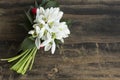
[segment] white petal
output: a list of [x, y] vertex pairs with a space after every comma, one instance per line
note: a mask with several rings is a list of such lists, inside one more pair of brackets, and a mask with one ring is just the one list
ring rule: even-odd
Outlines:
[[59, 12], [57, 20], [60, 20], [63, 16], [63, 12]]
[[44, 25], [45, 23], [45, 21], [41, 20], [39, 22]]
[[51, 46], [50, 44], [49, 44], [45, 46], [44, 50], [46, 51], [50, 50]]
[[49, 24], [45, 24], [44, 27], [45, 27], [47, 31], [51, 32], [51, 30], [48, 25]]
[[66, 31], [68, 35], [69, 33], [70, 35], [70, 30], [69, 29]]
[[35, 24], [34, 23], [33, 28], [37, 28], [35, 27], [38, 26], [38, 24]]
[[39, 37], [40, 39], [44, 34], [45, 28], [42, 28], [40, 32]]
[[60, 39], [61, 42], [64, 43], [64, 39]]
[[37, 34], [41, 33], [40, 32], [40, 30], [39, 26], [35, 26], [37, 27], [35, 29]]
[[51, 40], [51, 36], [50, 33], [47, 33], [47, 39]]
[[43, 40], [47, 40], [47, 36], [45, 35], [40, 38]]
[[34, 22], [38, 22], [38, 19], [40, 10], [37, 8], [36, 16], [36, 20], [35, 18]]
[[52, 49], [51, 50], [52, 54], [54, 54], [56, 47], [56, 45], [54, 41], [53, 41], [52, 45]]
[[39, 16], [40, 9], [37, 8], [36, 18], [37, 17]]
[[50, 38], [49, 40], [45, 40], [41, 45], [41, 46], [45, 46], [51, 42]]
[[36, 38], [35, 43], [35, 44], [38, 50], [40, 47], [41, 42], [39, 38]]
[[43, 7], [40, 7], [40, 14], [38, 15], [44, 14], [45, 11]]
[[56, 39], [60, 39], [58, 40], [62, 39], [63, 35], [63, 33], [60, 33], [60, 32], [56, 34]]
[[38, 15], [40, 16], [36, 16], [36, 22], [39, 23], [44, 23], [43, 17], [45, 16], [43, 15]]
[[29, 34], [34, 34], [34, 32], [36, 31], [32, 30], [27, 33]]

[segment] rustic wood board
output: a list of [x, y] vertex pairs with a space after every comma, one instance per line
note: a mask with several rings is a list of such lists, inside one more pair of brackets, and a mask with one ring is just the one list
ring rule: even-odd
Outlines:
[[[69, 0], [60, 0], [61, 8], [65, 13], [64, 18], [71, 19], [73, 20], [71, 30], [71, 34], [70, 38], [66, 40], [66, 45], [68, 42], [68, 44], [72, 42], [72, 43], [89, 42], [111, 42], [119, 42], [120, 40], [120, 35], [119, 37], [120, 31], [120, 26], [119, 28], [120, 22], [120, 7], [119, 5], [120, 1], [118, 0], [113, 0], [115, 1], [109, 0], [87, 0], [73, 0], [75, 1]], [[1, 24], [0, 31], [0, 39], [3, 40], [22, 40], [25, 36], [25, 32], [24, 28], [19, 25], [24, 22], [23, 19], [24, 10], [29, 7], [29, 5], [33, 4], [33, 0], [26, 1], [22, 0], [18, 1], [12, 0], [5, 0], [7, 1], [1, 0], [0, 3], [0, 26]]]
[[[58, 0], [60, 3], [61, 11], [62, 9], [65, 13], [64, 18], [67, 19], [72, 19], [71, 33], [70, 37], [64, 42], [66, 42], [61, 51], [57, 50], [55, 55], [52, 55], [49, 53], [44, 54], [44, 52], [40, 50], [36, 56], [36, 59], [32, 70], [27, 73], [26, 75], [22, 76], [17, 74], [12, 71], [9, 70], [9, 66], [11, 65], [5, 62], [0, 62], [0, 80], [120, 80], [120, 26], [120, 0]], [[0, 58], [2, 58], [9, 57], [15, 55], [16, 49], [24, 38], [26, 33], [28, 33], [19, 24], [23, 23], [23, 17], [24, 13], [23, 10], [29, 8], [30, 5], [33, 4], [33, 0], [0, 0]]]

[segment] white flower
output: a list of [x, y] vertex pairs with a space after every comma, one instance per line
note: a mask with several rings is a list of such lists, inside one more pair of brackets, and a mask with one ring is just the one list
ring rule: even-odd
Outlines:
[[46, 23], [51, 24], [49, 23], [55, 22], [59, 22], [63, 15], [63, 14], [62, 10], [61, 12], [59, 8], [52, 8], [54, 7], [48, 8], [45, 10], [41, 7], [37, 9], [37, 11], [36, 18], [34, 22], [45, 24]]
[[56, 38], [59, 39], [68, 37], [68, 36], [70, 33], [69, 29], [68, 28], [68, 27], [65, 22], [60, 22], [62, 23], [58, 23], [52, 28], [54, 28], [53, 31], [54, 32], [56, 33]]
[[[46, 45], [43, 45], [45, 46], [44, 50], [46, 51], [50, 50], [51, 47], [51, 53], [54, 54], [56, 47], [56, 45], [54, 39], [50, 39], [44, 42]], [[46, 43], [47, 43], [48, 44], [46, 44]]]
[[70, 32], [66, 23], [67, 22], [60, 22], [61, 19], [63, 15], [63, 14], [62, 10], [61, 12], [59, 8], [53, 8], [53, 7], [45, 9], [41, 7], [37, 9], [36, 18], [34, 21], [36, 24], [33, 25], [34, 30], [29, 31], [29, 35], [30, 33], [33, 37], [34, 39], [35, 37], [35, 44], [38, 49], [42, 46], [44, 46], [44, 50], [47, 51], [49, 51], [51, 48], [51, 53], [54, 54], [56, 47], [55, 39], [56, 40], [61, 40], [59, 41], [64, 42], [64, 38], [67, 38], [69, 36]]
[[[41, 45], [41, 46], [45, 46], [44, 50], [47, 51], [51, 49], [51, 53], [54, 54], [56, 48], [56, 45], [54, 39], [52, 38], [52, 35], [48, 32], [46, 36], [46, 40]], [[52, 48], [52, 49], [51, 48]]]
[[44, 26], [43, 28], [40, 28], [38, 24], [34, 24], [36, 25], [33, 25], [34, 30], [29, 31], [28, 34], [32, 34], [33, 37], [36, 38], [35, 43], [36, 47], [39, 49], [41, 44], [41, 40], [40, 39], [43, 35], [45, 30]]

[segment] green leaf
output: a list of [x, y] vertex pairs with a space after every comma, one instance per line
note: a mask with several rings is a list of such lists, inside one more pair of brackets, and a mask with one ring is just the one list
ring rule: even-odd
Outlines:
[[40, 6], [44, 6], [46, 3], [47, 2], [51, 0], [42, 0], [41, 4], [40, 5]]
[[24, 20], [25, 23], [18, 24], [20, 25], [18, 26], [24, 27], [24, 28], [27, 32], [31, 30], [32, 29], [34, 28], [30, 26], [33, 26], [27, 21], [29, 20]]
[[58, 5], [57, 1], [51, 0], [50, 2], [49, 0], [45, 6], [45, 8], [55, 7], [59, 7], [59, 3]]
[[[31, 8], [26, 12], [26, 11], [24, 11], [25, 12], [25, 16], [24, 16], [24, 24], [22, 24], [23, 27], [28, 31], [32, 29], [32, 26], [33, 26], [33, 16], [30, 14], [31, 8], [33, 7], [31, 6]], [[21, 24], [20, 25], [21, 25]]]
[[66, 23], [68, 26], [69, 28], [72, 24], [72, 20], [67, 20], [69, 19], [65, 20], [67, 19], [62, 19], [61, 22], [66, 22]]
[[72, 20], [67, 20], [66, 23], [68, 26], [69, 28], [72, 24]]
[[59, 40], [55, 39], [55, 43], [57, 44], [61, 44], [62, 42]]
[[36, 47], [35, 44], [34, 40], [31, 39], [31, 37], [26, 37], [28, 38], [25, 38], [21, 45], [21, 49], [24, 50], [30, 49]]
[[24, 21], [23, 27], [28, 31], [29, 31], [34, 28], [32, 26], [34, 25], [32, 24], [31, 24], [29, 20], [28, 20], [25, 16]]
[[35, 0], [35, 7], [38, 8], [39, 6], [37, 1]]
[[27, 13], [25, 10], [25, 14], [28, 19], [29, 20], [31, 24], [33, 24], [33, 20], [31, 16], [29, 10]]

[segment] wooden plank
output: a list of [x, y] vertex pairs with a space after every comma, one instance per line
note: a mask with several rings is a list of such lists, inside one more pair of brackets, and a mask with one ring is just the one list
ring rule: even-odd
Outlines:
[[58, 1], [62, 4], [69, 5], [73, 4], [77, 5], [81, 5], [82, 3], [82, 5], [89, 4], [100, 4], [113, 5], [119, 5], [120, 3], [120, 1], [118, 0], [60, 0]]
[[[18, 75], [7, 69], [10, 67], [8, 67], [9, 65], [3, 62], [0, 62], [1, 68], [1, 80], [11, 78], [11, 80], [17, 80], [15, 79], [26, 80], [40, 80], [38, 79], [45, 80], [51, 79], [62, 80], [83, 80], [87, 80], [91, 79], [96, 80], [102, 79], [100, 80], [113, 80], [111, 79], [119, 80], [120, 76], [119, 70], [120, 64], [120, 57], [119, 53], [120, 49], [120, 44], [118, 43], [103, 44], [99, 44], [98, 43], [99, 47], [96, 46], [96, 44], [89, 43], [82, 43], [80, 44], [68, 45], [64, 45], [64, 46], [61, 51], [60, 49], [60, 54], [58, 54], [59, 52], [57, 51], [55, 55], [51, 55], [50, 53], [44, 53], [43, 51], [39, 51], [39, 52], [36, 57], [34, 65], [32, 70], [27, 73], [27, 74], [23, 76]], [[6, 53], [6, 49], [5, 48], [9, 49], [10, 52], [15, 52], [16, 46], [19, 46], [13, 42], [5, 42], [5, 41], [0, 43], [0, 47], [4, 49], [4, 50], [1, 55], [5, 57], [10, 56], [12, 55], [5, 55], [11, 53]], [[9, 47], [10, 45], [11, 47], [11, 48]], [[55, 71], [57, 72], [54, 72]]]

